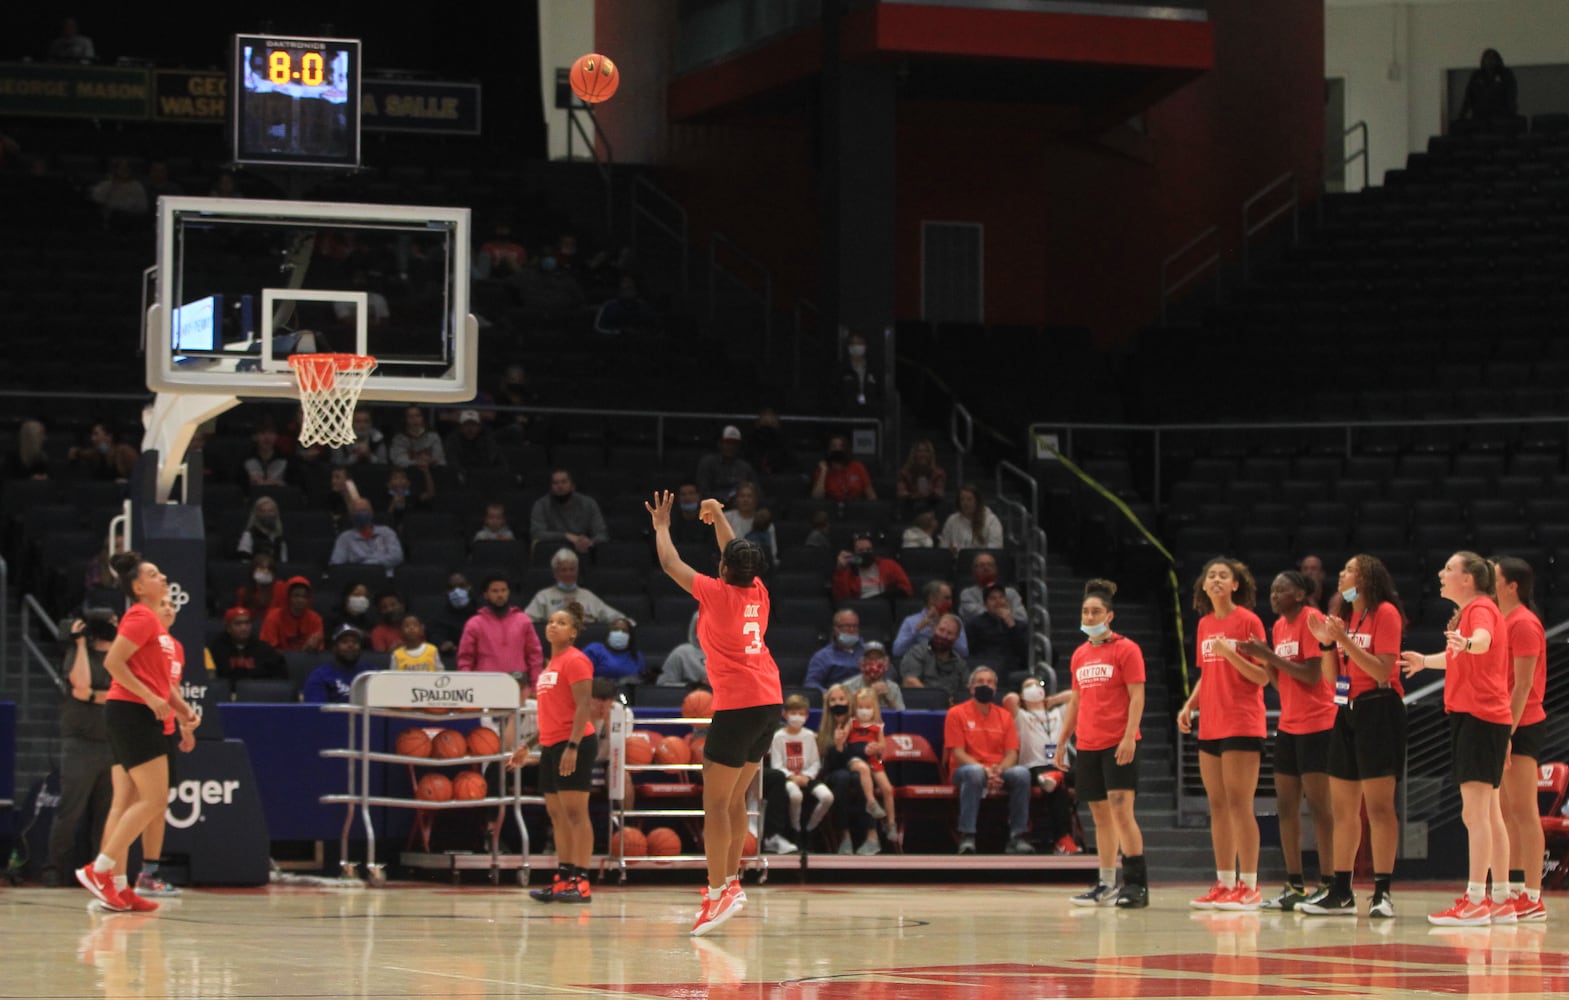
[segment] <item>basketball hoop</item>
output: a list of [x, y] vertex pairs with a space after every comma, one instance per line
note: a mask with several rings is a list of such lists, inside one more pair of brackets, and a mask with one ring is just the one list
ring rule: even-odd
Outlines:
[[367, 378], [377, 365], [375, 357], [347, 354], [294, 354], [286, 359], [296, 375], [302, 402], [303, 419], [298, 443], [307, 447], [318, 445], [344, 447], [353, 443], [356, 437], [352, 424], [352, 412]]

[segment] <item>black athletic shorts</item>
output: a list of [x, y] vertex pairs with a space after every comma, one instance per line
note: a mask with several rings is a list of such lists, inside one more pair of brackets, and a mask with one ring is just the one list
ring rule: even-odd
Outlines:
[[774, 733], [779, 728], [782, 704], [775, 704], [717, 711], [713, 716], [704, 747], [704, 759], [724, 766], [738, 768], [750, 763], [760, 763], [770, 749]]
[[158, 757], [168, 755], [170, 745], [163, 731], [163, 724], [147, 706], [141, 703], [115, 699], [104, 702], [104, 718], [115, 762], [128, 771]]
[[1452, 764], [1454, 775], [1458, 783], [1483, 782], [1496, 789], [1500, 784], [1509, 748], [1511, 725], [1487, 722], [1467, 713], [1451, 713], [1449, 717]]
[[1273, 765], [1273, 773], [1296, 777], [1308, 774], [1327, 773], [1329, 752], [1333, 729], [1327, 729], [1319, 732], [1304, 734], [1277, 732]]
[[567, 748], [567, 740], [541, 748], [538, 775], [539, 788], [542, 795], [563, 792], [590, 792], [592, 785], [592, 777], [597, 757], [598, 737], [594, 733], [582, 737], [577, 753], [576, 767], [570, 775], [560, 775], [561, 759]]
[[1201, 739], [1197, 741], [1199, 752], [1215, 756], [1219, 756], [1227, 752], [1250, 752], [1262, 755], [1265, 741], [1263, 737], [1247, 737], [1229, 737], [1211, 740]]
[[1134, 757], [1126, 764], [1120, 765], [1116, 763], [1116, 747], [1097, 750], [1079, 750], [1076, 756], [1073, 771], [1075, 789], [1079, 798], [1087, 802], [1106, 801], [1110, 790], [1136, 791], [1138, 775], [1138, 749], [1136, 744]]
[[166, 735], [169, 779], [169, 784], [172, 789], [176, 783], [176, 763], [180, 755], [179, 746], [181, 736], [177, 725], [175, 733]]
[[1530, 758], [1539, 762], [1546, 739], [1546, 719], [1540, 722], [1528, 725], [1523, 725], [1516, 729], [1510, 742], [1511, 755]]
[[1332, 778], [1356, 781], [1400, 775], [1404, 768], [1406, 752], [1406, 710], [1400, 694], [1391, 688], [1381, 688], [1361, 693], [1347, 705], [1339, 706], [1330, 741], [1328, 771]]

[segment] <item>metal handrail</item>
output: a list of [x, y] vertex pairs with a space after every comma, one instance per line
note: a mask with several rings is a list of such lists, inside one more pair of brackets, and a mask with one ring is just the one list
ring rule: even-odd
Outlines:
[[1362, 141], [1360, 149], [1344, 158], [1341, 167], [1348, 166], [1356, 160], [1361, 159], [1362, 185], [1364, 189], [1370, 186], [1370, 169], [1369, 134], [1367, 122], [1363, 120], [1356, 123], [1344, 130], [1342, 138], [1349, 137], [1355, 132], [1360, 132]]
[[[772, 359], [772, 334], [773, 286], [771, 270], [759, 260], [744, 251], [731, 239], [719, 232], [710, 233], [708, 248], [708, 317], [711, 322], [717, 317], [717, 278], [722, 274], [732, 280], [738, 287], [759, 298], [763, 313], [764, 359]], [[721, 247], [727, 248], [729, 254], [750, 266], [761, 277], [762, 289], [759, 293], [741, 281], [739, 276], [722, 268], [719, 263], [718, 256]]]
[[[949, 426], [950, 440], [956, 449], [954, 482], [961, 483], [965, 481], [963, 472], [965, 455], [973, 449], [974, 425], [974, 418], [962, 404], [955, 403], [950, 413], [950, 422]], [[964, 435], [961, 441], [959, 430], [961, 418], [963, 421]]]
[[[32, 594], [25, 594], [22, 599], [21, 646], [43, 670], [61, 694], [67, 693], [67, 685], [48, 656], [33, 638], [30, 627], [35, 619], [44, 627], [51, 639], [57, 643], [61, 640], [59, 628], [48, 611], [40, 604]], [[24, 663], [21, 672], [21, 706], [30, 706], [30, 672]]]
[[[1289, 211], [1292, 218], [1292, 242], [1298, 239], [1300, 230], [1299, 210], [1300, 198], [1295, 186], [1296, 176], [1295, 171], [1288, 171], [1273, 180], [1244, 201], [1241, 210], [1242, 236], [1241, 247], [1242, 269], [1244, 281], [1251, 279], [1250, 262], [1250, 248], [1253, 237]], [[1291, 185], [1290, 201], [1283, 204], [1255, 222], [1250, 222], [1250, 212], [1254, 206], [1287, 184]]]
[[1160, 323], [1163, 328], [1168, 325], [1168, 304], [1172, 295], [1212, 267], [1219, 264], [1221, 257], [1218, 247], [1202, 261], [1174, 281], [1168, 281], [1168, 275], [1171, 267], [1187, 254], [1206, 241], [1219, 236], [1219, 226], [1211, 225], [1197, 236], [1165, 258], [1160, 265]]
[[[680, 251], [682, 295], [690, 294], [690, 273], [689, 222], [688, 213], [682, 205], [642, 175], [636, 175], [633, 180], [631, 192], [631, 225], [632, 245], [637, 246], [637, 233], [639, 218], [646, 219], [649, 223], [679, 244]], [[673, 226], [650, 211], [640, 200], [640, 192], [646, 192], [675, 213], [679, 225]]]

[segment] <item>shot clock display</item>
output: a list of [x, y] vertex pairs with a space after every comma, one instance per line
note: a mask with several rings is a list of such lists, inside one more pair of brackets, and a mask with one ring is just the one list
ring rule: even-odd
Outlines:
[[356, 167], [360, 159], [360, 101], [361, 49], [359, 40], [251, 35], [237, 35], [234, 39], [233, 77], [229, 90], [234, 97], [231, 121], [234, 159], [239, 163], [304, 166]]

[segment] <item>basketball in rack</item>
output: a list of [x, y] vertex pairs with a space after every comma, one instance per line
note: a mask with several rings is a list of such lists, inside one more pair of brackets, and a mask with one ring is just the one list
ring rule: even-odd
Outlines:
[[352, 414], [366, 379], [377, 366], [376, 358], [364, 355], [342, 354], [294, 354], [287, 359], [296, 377], [302, 402], [302, 425], [298, 443], [307, 447], [318, 445], [344, 447], [353, 443], [356, 437], [352, 424]]

